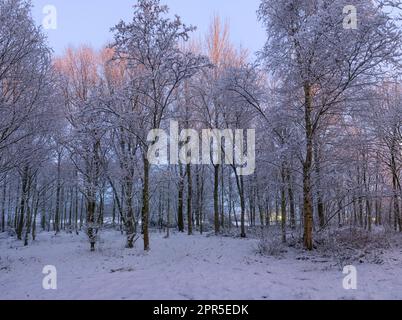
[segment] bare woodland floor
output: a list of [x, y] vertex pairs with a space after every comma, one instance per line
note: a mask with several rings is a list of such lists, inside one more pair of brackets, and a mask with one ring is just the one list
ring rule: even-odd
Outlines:
[[[392, 245], [382, 253], [380, 262], [364, 263], [357, 262], [358, 278], [358, 290], [345, 291], [342, 284], [345, 276], [337, 262], [332, 259], [325, 259], [318, 253], [308, 253], [289, 248], [281, 257], [268, 257], [258, 254], [258, 240], [196, 235], [192, 236], [173, 234], [170, 239], [164, 239], [164, 234], [152, 233], [151, 238], [151, 252], [143, 253], [139, 242], [134, 250], [124, 249], [124, 239], [118, 232], [106, 231], [102, 233], [98, 251], [90, 253], [84, 234], [79, 236], [64, 234], [56, 236], [50, 233], [40, 233], [38, 239], [28, 247], [23, 247], [20, 242], [0, 234], [0, 299], [166, 299], [170, 300], [183, 299], [198, 299], [202, 300], [215, 299], [402, 299], [402, 248], [397, 245]], [[56, 265], [58, 276], [58, 289], [46, 291], [42, 287], [42, 270], [45, 265]], [[400, 243], [401, 235], [395, 235], [394, 243]]]

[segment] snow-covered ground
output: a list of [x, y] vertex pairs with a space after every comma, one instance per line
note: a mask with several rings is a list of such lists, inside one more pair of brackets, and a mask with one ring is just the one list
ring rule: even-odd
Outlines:
[[[46, 233], [39, 234], [37, 240], [28, 247], [23, 247], [21, 242], [0, 235], [0, 299], [165, 299], [169, 300], [184, 299], [197, 299], [201, 300], [216, 299], [402, 299], [402, 257], [400, 249], [393, 249], [384, 253], [384, 264], [357, 264], [358, 286], [357, 290], [344, 290], [343, 281], [345, 276], [339, 266], [325, 259], [320, 259], [314, 254], [290, 250], [282, 258], [264, 257], [257, 253], [257, 240], [196, 235], [192, 236], [173, 234], [170, 239], [164, 239], [163, 234], [153, 233], [151, 237], [151, 251], [144, 254], [139, 241], [135, 250], [124, 249], [124, 239], [118, 232], [106, 231], [102, 233], [98, 251], [90, 254], [84, 233], [80, 236], [63, 234], [56, 236]], [[54, 265], [57, 269], [57, 290], [43, 290], [42, 283], [44, 276], [41, 271], [45, 265]]]

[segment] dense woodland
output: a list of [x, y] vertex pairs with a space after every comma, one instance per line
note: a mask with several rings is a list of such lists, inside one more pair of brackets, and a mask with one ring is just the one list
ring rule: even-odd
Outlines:
[[[64, 56], [55, 57], [40, 27], [36, 26], [31, 16], [31, 4], [24, 0], [0, 0], [0, 230], [16, 237], [27, 245], [42, 231], [57, 233], [87, 233], [91, 250], [95, 250], [99, 232], [106, 227], [114, 228], [122, 233], [128, 249], [143, 242], [144, 250], [152, 248], [149, 235], [152, 229], [165, 230], [167, 237], [172, 230], [189, 233], [214, 232], [218, 235], [230, 230], [240, 237], [248, 237], [250, 230], [278, 228], [284, 243], [290, 234], [298, 236], [307, 250], [315, 248], [314, 235], [323, 230], [351, 227], [373, 231], [380, 227], [390, 232], [402, 232], [402, 97], [401, 58], [402, 50], [401, 3], [397, 1], [337, 0], [262, 0], [256, 17], [266, 29], [267, 39], [265, 46], [255, 55], [230, 43], [230, 27], [218, 17], [212, 19], [209, 33], [200, 38], [194, 35], [195, 28], [184, 23], [157, 0], [137, 0], [131, 21], [118, 23], [111, 30], [114, 40], [99, 52], [87, 46], [66, 49]], [[182, 162], [178, 165], [156, 166], [149, 164], [147, 153], [154, 141], [147, 139], [150, 129], [168, 129], [171, 120], [178, 121], [180, 129], [256, 129], [256, 169], [254, 175], [239, 175], [235, 166], [212, 161], [208, 166]], [[357, 7], [358, 29], [344, 28], [344, 9], [348, 4]], [[188, 144], [188, 137], [181, 137], [180, 146]]]

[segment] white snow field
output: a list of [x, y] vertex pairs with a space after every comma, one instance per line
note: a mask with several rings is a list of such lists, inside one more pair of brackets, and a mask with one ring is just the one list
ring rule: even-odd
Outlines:
[[[304, 253], [291, 249], [281, 258], [260, 256], [257, 251], [258, 240], [195, 235], [191, 236], [174, 234], [168, 239], [164, 239], [164, 234], [151, 233], [151, 252], [143, 253], [139, 239], [134, 250], [125, 249], [123, 236], [117, 232], [108, 231], [102, 233], [97, 252], [91, 253], [84, 234], [77, 235], [40, 233], [36, 241], [24, 248], [21, 242], [0, 235], [0, 299], [124, 299], [171, 300], [194, 299], [199, 300], [222, 299], [364, 299], [402, 299], [402, 257], [400, 249], [391, 249], [385, 253], [382, 264], [357, 264], [357, 290], [344, 290], [343, 285], [344, 274], [336, 263], [320, 259], [313, 253]], [[44, 275], [42, 271], [45, 265], [54, 265], [57, 269], [57, 290], [45, 290], [42, 286]]]

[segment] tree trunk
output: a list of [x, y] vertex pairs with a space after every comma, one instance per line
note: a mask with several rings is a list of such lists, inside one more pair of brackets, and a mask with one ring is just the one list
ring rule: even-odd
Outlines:
[[39, 208], [39, 204], [40, 196], [39, 192], [38, 192], [35, 203], [34, 210], [34, 215], [32, 225], [32, 240], [35, 241], [36, 239], [36, 223], [37, 215]]
[[199, 207], [200, 225], [200, 234], [203, 234], [204, 220], [205, 215], [204, 214], [204, 174], [204, 170], [202, 167], [201, 172], [201, 176], [200, 195], [200, 202]]
[[218, 165], [214, 165], [214, 192], [213, 196], [214, 200], [214, 219], [215, 235], [219, 234], [220, 230], [219, 211], [219, 170], [220, 166]]
[[55, 234], [59, 233], [60, 229], [60, 205], [60, 200], [61, 194], [60, 196], [61, 190], [61, 154], [59, 151], [58, 155], [57, 166], [57, 178], [56, 197], [56, 204], [54, 222]]
[[132, 189], [133, 185], [131, 180], [130, 177], [125, 177], [125, 189], [124, 187], [125, 195], [124, 199], [125, 201], [125, 212], [126, 210], [125, 218], [126, 244], [126, 248], [130, 249], [134, 247], [135, 229], [135, 221], [132, 203]]
[[288, 192], [289, 199], [290, 213], [290, 225], [292, 230], [295, 230], [296, 228], [295, 206], [294, 196], [291, 176], [289, 168], [287, 171], [287, 175], [286, 180], [287, 178]]
[[402, 233], [402, 220], [400, 215], [399, 198], [400, 187], [399, 178], [399, 174], [396, 163], [396, 158], [395, 153], [396, 143], [397, 142], [393, 141], [393, 145], [391, 149], [391, 165], [393, 189], [394, 207], [394, 216], [395, 218], [396, 230], [399, 226], [399, 231], [401, 231]]
[[281, 222], [282, 238], [282, 242], [286, 244], [287, 239], [286, 238], [286, 231], [287, 233], [286, 226], [287, 221], [286, 202], [286, 190], [285, 192], [286, 186], [285, 188], [286, 182], [286, 178], [285, 169], [284, 166], [281, 170], [281, 176], [282, 180], [281, 187]]
[[191, 165], [189, 164], [187, 164], [187, 171], [188, 185], [187, 204], [187, 209], [188, 229], [188, 235], [192, 235], [192, 219], [193, 221], [192, 212], [192, 182], [191, 169]]
[[26, 202], [26, 211], [27, 215], [26, 220], [26, 225], [24, 241], [24, 246], [28, 246], [28, 239], [30, 232], [31, 234], [32, 218], [32, 205], [34, 200], [33, 199], [31, 205], [29, 204], [29, 200], [31, 196], [30, 194], [31, 188], [31, 177], [29, 177], [28, 180], [28, 184]]
[[[170, 209], [171, 211], [170, 205], [170, 201], [171, 201], [170, 197], [170, 193], [168, 193], [167, 198], [168, 196], [167, 203], [167, 211], [166, 228], [166, 238], [169, 238], [170, 236]], [[170, 190], [170, 179], [168, 185], [168, 190]]]
[[236, 182], [239, 194], [240, 199], [241, 213], [241, 238], [246, 238], [245, 218], [245, 205], [244, 186], [244, 179], [242, 175], [240, 177], [237, 173], [236, 168], [234, 168], [235, 178], [236, 176]]
[[78, 210], [79, 204], [78, 191], [78, 187], [75, 187], [75, 231], [77, 235], [79, 234], [78, 231]]
[[143, 203], [142, 208], [143, 237], [144, 245], [144, 251], [149, 251], [150, 249], [149, 236], [149, 163], [145, 153], [143, 161], [144, 163], [144, 171], [143, 192], [142, 199]]
[[95, 251], [95, 242], [96, 244], [95, 238], [94, 225], [95, 221], [95, 217], [96, 203], [95, 198], [91, 190], [89, 193], [88, 191], [87, 210], [86, 222], [87, 224], [87, 235], [90, 242], [90, 249], [92, 252]]
[[196, 225], [196, 227], [198, 230], [200, 226], [201, 212], [200, 208], [201, 204], [201, 196], [200, 177], [200, 172], [199, 168], [197, 168], [196, 175], [196, 184], [197, 188], [196, 195], [196, 217], [195, 221]]
[[225, 225], [224, 207], [224, 167], [222, 164], [221, 169], [221, 178], [220, 176], [221, 184], [221, 209], [221, 220], [220, 224], [222, 229], [224, 229]]
[[6, 204], [6, 200], [7, 182], [7, 176], [5, 176], [4, 179], [2, 191], [4, 192], [2, 192], [1, 211], [1, 232], [5, 232], [5, 227], [6, 223], [5, 218]]
[[25, 219], [24, 219], [27, 203], [28, 182], [28, 175], [29, 169], [27, 165], [24, 169], [24, 171], [22, 181], [21, 199], [20, 206], [20, 212], [17, 230], [17, 238], [18, 240], [22, 240], [22, 235], [24, 223]]
[[305, 84], [304, 88], [305, 96], [305, 119], [306, 141], [306, 156], [305, 160], [303, 164], [303, 202], [304, 224], [304, 247], [308, 250], [313, 250], [313, 205], [311, 189], [311, 174], [313, 154], [313, 127], [311, 117], [312, 119], [312, 110], [313, 106], [311, 85]]
[[324, 204], [322, 199], [321, 188], [321, 170], [320, 155], [319, 144], [316, 138], [315, 142], [314, 151], [314, 160], [315, 164], [316, 180], [317, 178], [316, 184], [317, 206], [317, 210], [319, 222], [319, 225], [321, 229], [325, 227], [326, 220], [325, 222]]
[[179, 232], [184, 232], [184, 212], [183, 214], [184, 206], [184, 183], [183, 170], [181, 164], [179, 164], [179, 176], [178, 195], [178, 216], [177, 214], [178, 222], [178, 228]]

